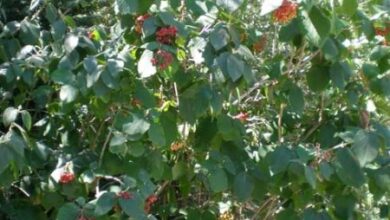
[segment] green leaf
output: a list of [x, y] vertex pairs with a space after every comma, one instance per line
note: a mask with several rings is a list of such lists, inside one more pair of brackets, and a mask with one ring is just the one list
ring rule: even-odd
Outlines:
[[271, 12], [272, 12], [281, 6], [283, 2], [283, 0], [264, 0], [262, 3], [261, 9], [260, 16], [263, 16]]
[[336, 167], [336, 172], [338, 176], [344, 184], [355, 187], [359, 187], [361, 186], [366, 182], [364, 174], [360, 166], [358, 161], [350, 150], [346, 148], [339, 149], [341, 150], [336, 151], [336, 158], [337, 162]]
[[313, 208], [309, 208], [304, 211], [302, 220], [331, 220], [331, 218], [327, 212], [325, 211], [318, 212], [318, 211]]
[[235, 11], [243, 4], [244, 0], [217, 0], [216, 2], [218, 6], [222, 7], [228, 11], [230, 12], [234, 12]]
[[311, 90], [315, 92], [319, 92], [323, 90], [328, 86], [330, 79], [329, 71], [327, 67], [326, 67], [315, 65], [306, 73], [306, 77], [308, 85]]
[[150, 124], [139, 115], [137, 114], [132, 114], [132, 115], [131, 119], [125, 122], [124, 123], [122, 127], [122, 131], [127, 134], [131, 136], [130, 138], [133, 140], [138, 140], [143, 134], [147, 132], [150, 127]]
[[252, 193], [254, 189], [254, 186], [253, 181], [249, 175], [244, 172], [240, 173], [235, 177], [234, 182], [233, 189], [234, 193], [238, 200], [242, 202], [247, 200], [250, 199]]
[[227, 58], [226, 62], [227, 64], [227, 71], [233, 82], [237, 81], [243, 74], [245, 70], [245, 64], [243, 60], [232, 54], [230, 54]]
[[2, 115], [2, 121], [5, 127], [8, 127], [11, 123], [15, 122], [19, 113], [19, 110], [13, 107], [9, 107], [5, 109]]
[[180, 161], [176, 163], [175, 164], [172, 168], [172, 178], [173, 180], [177, 180], [184, 176], [187, 172], [187, 166], [184, 162]]
[[319, 168], [321, 174], [325, 179], [329, 181], [331, 176], [334, 172], [334, 170], [330, 165], [328, 162], [321, 162]]
[[164, 130], [160, 123], [152, 123], [148, 131], [149, 140], [152, 141], [153, 144], [157, 146], [165, 146], [166, 144], [166, 140]]
[[75, 75], [74, 77], [73, 73], [68, 70], [64, 69], [58, 69], [53, 72], [52, 72], [50, 76], [52, 81], [59, 84], [74, 84], [74, 83], [76, 80]]
[[270, 167], [271, 171], [275, 174], [277, 174], [286, 170], [291, 160], [295, 158], [294, 152], [288, 148], [283, 146], [279, 146], [281, 147], [278, 147], [272, 152], [268, 154], [267, 155], [267, 159], [270, 165]]
[[155, 1], [151, 0], [115, 0], [115, 10], [117, 14], [123, 14], [121, 15], [132, 14], [141, 14], [146, 12], [152, 4]]
[[222, 25], [217, 25], [213, 31], [210, 34], [209, 38], [210, 42], [216, 51], [220, 50], [226, 46], [227, 46], [230, 41], [230, 36], [228, 32], [224, 26]]
[[390, 192], [390, 167], [388, 164], [387, 166], [379, 168], [379, 169], [373, 170], [367, 174], [374, 180], [375, 184], [382, 190], [389, 192]]
[[310, 166], [305, 166], [304, 173], [307, 181], [313, 189], [316, 189], [316, 184], [317, 186], [316, 179], [316, 175], [313, 169], [314, 168], [308, 167]]
[[95, 213], [97, 216], [101, 216], [106, 214], [110, 211], [117, 201], [116, 194], [112, 192], [105, 192], [107, 193], [103, 193], [97, 200], [95, 209]]
[[303, 15], [302, 21], [303, 27], [306, 33], [306, 35], [309, 41], [318, 47], [322, 47], [323, 44], [327, 38], [331, 30], [331, 25], [330, 21], [322, 12], [318, 7], [312, 7], [308, 15], [304, 12], [302, 13]]
[[348, 63], [344, 62], [337, 62], [333, 64], [329, 70], [330, 75], [333, 85], [342, 90], [343, 90], [346, 85], [346, 83], [352, 74], [352, 71]]
[[335, 42], [336, 41], [330, 38], [327, 38], [324, 43], [324, 44], [321, 49], [326, 59], [332, 61], [336, 61], [338, 58], [339, 54], [339, 50]]
[[218, 116], [217, 121], [217, 125], [219, 132], [225, 140], [229, 141], [238, 140], [242, 138], [241, 134], [243, 133], [242, 126], [240, 122], [226, 115], [222, 114]]
[[228, 186], [228, 179], [226, 173], [222, 168], [217, 167], [215, 168], [210, 170], [210, 172], [208, 176], [208, 180], [211, 190], [215, 193], [223, 192], [223, 191], [227, 190]]
[[45, 8], [45, 17], [50, 23], [54, 23], [57, 20], [58, 16], [57, 10], [52, 3], [47, 3], [47, 6]]
[[64, 43], [64, 47], [66, 52], [69, 53], [70, 53], [78, 46], [79, 42], [79, 37], [75, 35], [71, 34], [67, 36]]
[[87, 72], [86, 76], [87, 86], [89, 88], [93, 86], [99, 79], [102, 72], [100, 69], [99, 71], [97, 59], [93, 56], [88, 56], [83, 60], [83, 64], [84, 68]]
[[119, 204], [122, 209], [126, 215], [130, 216], [135, 219], [145, 220], [148, 219], [144, 212], [144, 203], [141, 199], [139, 194], [138, 193], [134, 193], [132, 199], [125, 199], [119, 198]]
[[381, 59], [389, 56], [390, 52], [390, 47], [384, 46], [376, 46], [372, 51], [370, 57], [370, 58], [372, 61], [376, 61], [381, 60]]
[[290, 109], [294, 112], [298, 114], [302, 114], [304, 110], [305, 105], [304, 94], [302, 90], [302, 89], [295, 85], [289, 91], [289, 97], [288, 95], [289, 105]]
[[152, 64], [152, 60], [154, 56], [154, 55], [153, 51], [147, 50], [145, 50], [142, 55], [138, 63], [138, 73], [140, 74], [141, 78], [147, 78], [157, 73], [157, 67]]
[[59, 95], [61, 101], [65, 102], [66, 103], [70, 103], [76, 100], [76, 99], [78, 95], [78, 89], [70, 85], [63, 85], [61, 88]]
[[25, 110], [23, 110], [20, 112], [21, 114], [24, 127], [28, 130], [31, 130], [32, 122], [32, 118], [29, 112]]
[[380, 140], [378, 136], [373, 133], [364, 131], [365, 130], [360, 130], [360, 131], [356, 133], [354, 140], [353, 147], [352, 145], [352, 150], [359, 162], [361, 167], [363, 167], [374, 160], [377, 156], [380, 145]]
[[123, 70], [124, 66], [124, 62], [120, 60], [110, 59], [107, 62], [107, 69], [113, 78], [115, 78], [119, 77], [119, 73]]
[[60, 207], [57, 215], [56, 220], [64, 220], [77, 219], [79, 216], [80, 212], [80, 208], [74, 203], [67, 203]]
[[362, 69], [364, 74], [368, 79], [372, 79], [378, 76], [379, 74], [380, 76], [380, 70], [377, 65], [372, 64], [368, 63], [364, 63]]
[[344, 16], [345, 15], [346, 15], [350, 17], [353, 16], [356, 12], [358, 8], [358, 0], [341, 0], [341, 8]]
[[136, 81], [135, 84], [135, 97], [142, 102], [141, 104], [146, 107], [149, 108], [151, 108], [155, 107], [156, 103], [155, 102], [154, 97], [149, 90], [145, 87], [141, 81]]
[[179, 97], [180, 99], [179, 112], [183, 119], [187, 121], [192, 124], [196, 121], [196, 119], [206, 113], [209, 107], [210, 91], [209, 87], [205, 84], [195, 84], [190, 87], [183, 92]]
[[23, 43], [33, 45], [39, 43], [40, 33], [40, 27], [35, 24], [28, 22], [30, 21], [24, 20], [21, 23], [20, 28], [20, 32], [19, 36]]

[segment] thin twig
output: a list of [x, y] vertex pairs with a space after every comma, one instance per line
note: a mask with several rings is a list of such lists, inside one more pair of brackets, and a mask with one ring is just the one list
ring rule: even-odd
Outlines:
[[281, 143], [282, 141], [282, 124], [283, 116], [285, 105], [283, 102], [280, 106], [280, 109], [278, 117], [278, 142]]
[[14, 184], [11, 185], [11, 186], [17, 189], [22, 192], [22, 193], [28, 197], [30, 197], [30, 195], [27, 191], [20, 187]]
[[175, 106], [179, 106], [180, 105], [179, 96], [178, 90], [176, 82], [174, 84], [174, 88], [175, 94], [177, 105]]
[[101, 167], [104, 155], [105, 152], [108, 145], [108, 143], [110, 139], [112, 134], [112, 130], [110, 129], [105, 141], [103, 145], [101, 153], [99, 158], [98, 167]]
[[165, 181], [165, 183], [164, 181], [162, 185], [161, 183], [161, 185], [157, 191], [156, 191], [155, 195], [157, 196], [161, 194], [169, 184], [170, 182], [169, 181]]

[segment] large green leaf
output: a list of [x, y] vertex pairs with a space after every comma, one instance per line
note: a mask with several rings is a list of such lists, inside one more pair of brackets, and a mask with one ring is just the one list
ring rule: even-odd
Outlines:
[[229, 141], [238, 140], [242, 138], [241, 134], [243, 133], [243, 128], [242, 130], [241, 123], [237, 120], [236, 120], [226, 115], [222, 114], [218, 116], [217, 120], [217, 124], [219, 132], [225, 140]]
[[230, 36], [225, 26], [221, 25], [217, 25], [213, 31], [210, 34], [209, 38], [210, 42], [216, 51], [220, 50], [226, 46], [227, 46], [230, 41]]
[[81, 209], [74, 203], [66, 203], [60, 208], [57, 215], [56, 220], [65, 220], [76, 219], [79, 217]]
[[53, 81], [53, 82], [61, 84], [74, 84], [74, 83], [76, 80], [74, 75], [71, 71], [64, 69], [58, 69], [53, 72], [52, 72], [50, 76]]
[[15, 132], [11, 130], [6, 134], [5, 135], [0, 137], [0, 173], [2, 173], [7, 167], [11, 165], [11, 162], [15, 162], [18, 166], [23, 164], [25, 161], [25, 154], [24, 152], [27, 147], [25, 143], [21, 137]]
[[336, 158], [337, 162], [336, 167], [336, 172], [338, 176], [344, 184], [355, 187], [359, 187], [361, 186], [366, 182], [364, 174], [360, 166], [358, 161], [350, 150], [346, 148], [342, 148], [336, 152]]
[[164, 129], [160, 123], [152, 123], [148, 131], [149, 140], [155, 145], [158, 146], [162, 146], [166, 145], [167, 142], [165, 136], [166, 138], [165, 132], [164, 134]]
[[237, 175], [234, 180], [233, 190], [235, 195], [239, 201], [244, 201], [248, 200], [251, 196], [254, 189], [254, 184], [252, 179], [247, 173], [243, 172]]
[[73, 86], [69, 85], [63, 85], [60, 90], [59, 96], [61, 101], [66, 102], [64, 103], [69, 103], [75, 101], [78, 95], [78, 89]]
[[5, 126], [7, 127], [16, 120], [19, 113], [19, 110], [13, 107], [7, 107], [2, 114], [2, 121], [4, 125]]
[[319, 47], [323, 47], [322, 46], [326, 40], [331, 30], [331, 24], [329, 19], [328, 18], [318, 7], [314, 6], [307, 15], [304, 11], [302, 21], [303, 27], [306, 33], [305, 33], [310, 42]]
[[96, 203], [95, 212], [95, 214], [99, 216], [104, 215], [110, 211], [113, 207], [117, 200], [116, 195], [115, 193], [111, 192], [107, 192], [105, 193], [104, 193], [100, 196], [99, 197]]
[[195, 84], [187, 89], [179, 96], [180, 100], [179, 111], [180, 114], [183, 118], [184, 119], [190, 123], [194, 123], [198, 117], [203, 116], [201, 115], [205, 114], [209, 107], [210, 94], [210, 90], [208, 86], [204, 84]]
[[208, 177], [209, 184], [212, 191], [216, 193], [222, 192], [228, 189], [228, 181], [226, 173], [222, 168], [217, 167], [213, 169], [211, 169], [209, 174]]
[[358, 8], [358, 0], [339, 0], [341, 3], [341, 7], [343, 14], [343, 15], [352, 16], [355, 14]]
[[226, 62], [227, 66], [227, 71], [229, 75], [233, 82], [237, 81], [244, 73], [245, 69], [245, 65], [244, 61], [237, 57], [236, 55], [230, 54], [227, 58]]
[[115, 0], [115, 12], [123, 15], [130, 14], [140, 14], [145, 13], [154, 1], [152, 0]]
[[298, 114], [302, 114], [304, 110], [305, 105], [304, 94], [302, 90], [302, 89], [297, 86], [293, 86], [289, 91], [288, 102], [289, 100], [289, 106], [290, 110]]
[[142, 117], [138, 114], [132, 114], [131, 118], [127, 118], [124, 122], [122, 126], [122, 131], [127, 134], [128, 134], [130, 139], [135, 140], [139, 139], [142, 135], [148, 131], [150, 127], [150, 123], [148, 122]]
[[380, 145], [380, 140], [378, 136], [376, 134], [362, 130], [360, 130], [360, 131], [356, 133], [354, 140], [353, 147], [352, 145], [352, 150], [359, 162], [362, 167], [373, 161], [377, 157]]
[[75, 35], [71, 34], [67, 36], [64, 43], [64, 47], [66, 52], [69, 53], [70, 53], [78, 46], [79, 42], [79, 37]]
[[143, 78], [147, 78], [157, 73], [157, 69], [156, 66], [153, 65], [152, 60], [154, 56], [154, 55], [153, 51], [147, 50], [145, 50], [142, 55], [138, 63], [138, 71], [142, 79]]
[[306, 77], [307, 81], [309, 87], [312, 91], [319, 92], [325, 89], [328, 85], [330, 81], [330, 77], [329, 70], [327, 67], [315, 65], [306, 73]]
[[39, 26], [28, 21], [28, 20], [24, 20], [21, 22], [20, 29], [20, 38], [25, 44], [29, 44], [33, 45], [38, 43], [39, 42], [40, 32]]

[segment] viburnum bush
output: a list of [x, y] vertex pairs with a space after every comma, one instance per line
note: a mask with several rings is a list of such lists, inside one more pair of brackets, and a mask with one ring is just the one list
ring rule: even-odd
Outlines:
[[390, 38], [390, 1], [386, 0], [129, 0], [9, 0], [0, 2], [0, 109], [2, 121], [0, 128], [0, 219], [25, 220], [186, 219], [194, 220], [271, 219], [281, 220], [302, 219], [306, 220], [329, 219], [390, 219], [390, 48], [387, 43]]

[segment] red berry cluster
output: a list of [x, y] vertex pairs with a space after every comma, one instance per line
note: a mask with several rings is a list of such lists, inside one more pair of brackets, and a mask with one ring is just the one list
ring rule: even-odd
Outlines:
[[151, 209], [151, 207], [158, 199], [156, 195], [153, 194], [148, 197], [147, 198], [145, 201], [144, 211], [147, 213], [149, 213]]
[[246, 122], [249, 116], [249, 114], [245, 112], [243, 113], [244, 112], [240, 112], [240, 113], [232, 118], [240, 120], [242, 122]]
[[377, 36], [381, 36], [385, 38], [382, 43], [387, 46], [388, 44], [388, 40], [387, 42], [386, 37], [390, 32], [390, 27], [385, 27], [387, 28], [375, 28], [375, 33]]
[[148, 14], [143, 14], [145, 15], [138, 16], [135, 23], [135, 31], [138, 33], [142, 33], [143, 23], [144, 25], [145, 20], [146, 20], [151, 16]]
[[169, 27], [164, 27], [159, 29], [156, 33], [156, 39], [159, 43], [164, 44], [171, 44], [175, 41], [177, 33], [177, 28], [173, 26]]
[[298, 6], [298, 4], [289, 0], [284, 0], [282, 4], [279, 8], [274, 11], [273, 16], [276, 21], [283, 24], [287, 23], [293, 19], [295, 17], [296, 17]]
[[153, 65], [158, 67], [160, 70], [164, 70], [165, 69], [173, 62], [173, 55], [170, 53], [164, 50], [158, 50], [154, 55], [154, 56], [151, 61]]
[[122, 192], [119, 192], [117, 196], [122, 199], [127, 200], [132, 199], [133, 197], [133, 196], [130, 192], [124, 191], [120, 191]]
[[390, 28], [375, 28], [375, 34], [379, 36], [385, 36], [389, 33], [390, 29]]
[[66, 171], [62, 173], [60, 177], [59, 182], [63, 184], [67, 184], [71, 182], [75, 179], [75, 176], [72, 172]]

